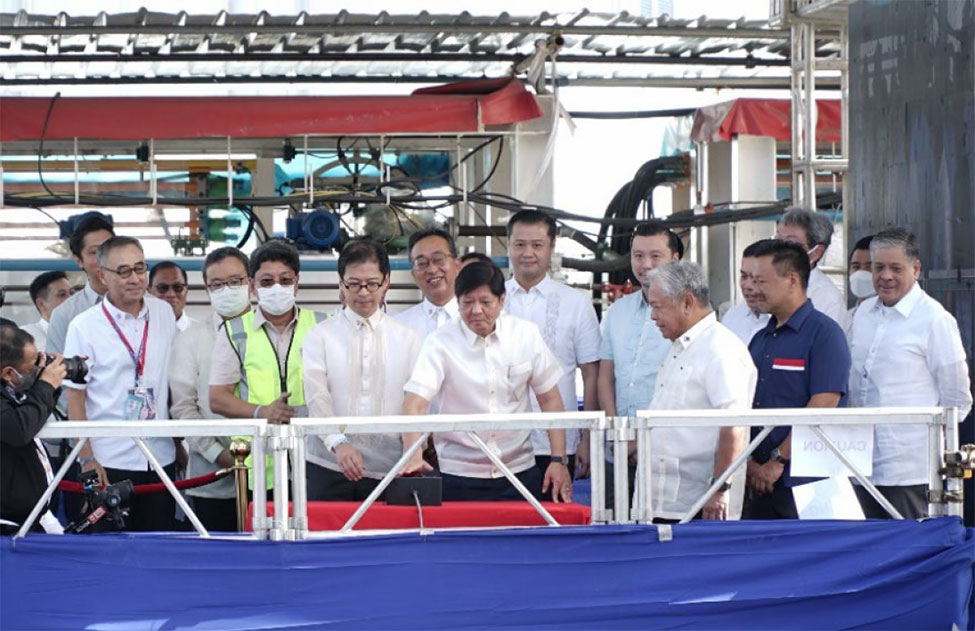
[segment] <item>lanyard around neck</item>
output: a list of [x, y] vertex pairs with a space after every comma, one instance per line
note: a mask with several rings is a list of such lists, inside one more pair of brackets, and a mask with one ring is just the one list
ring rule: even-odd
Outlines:
[[101, 307], [103, 312], [127, 350], [135, 366], [136, 382], [142, 377], [144, 371], [147, 341], [149, 325], [149, 317], [147, 312], [146, 319], [138, 354], [133, 348], [115, 320], [106, 308], [103, 301]]

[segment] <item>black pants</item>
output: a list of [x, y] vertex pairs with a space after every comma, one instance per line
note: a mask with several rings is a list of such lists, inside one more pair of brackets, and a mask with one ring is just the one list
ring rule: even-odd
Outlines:
[[[540, 473], [542, 481], [544, 481], [545, 473], [551, 461], [551, 456], [545, 455], [539, 455], [535, 457], [536, 465]], [[566, 465], [570, 476], [570, 480], [574, 480], [575, 459], [575, 455], [568, 455]], [[543, 494], [542, 499], [545, 501], [553, 501], [553, 493], [554, 489], [549, 489], [549, 492]]]
[[[79, 493], [63, 493], [56, 489], [52, 499], [52, 505], [63, 508], [64, 517], [69, 524], [77, 521], [81, 516], [81, 511], [83, 503], [83, 495]], [[53, 471], [57, 473], [71, 449], [67, 440], [62, 440], [59, 446], [58, 454], [50, 458]], [[67, 481], [79, 482], [81, 468], [76, 459], [69, 468], [63, 479]], [[54, 510], [56, 515], [58, 510]]]
[[[605, 485], [606, 509], [613, 510], [615, 505], [615, 470], [613, 462], [606, 461], [605, 465], [606, 479]], [[636, 465], [628, 464], [628, 487], [630, 495], [630, 502], [629, 504], [632, 508], [634, 501]]]
[[[876, 486], [880, 492], [901, 514], [906, 519], [920, 519], [928, 516], [928, 485], [914, 485], [910, 486]], [[854, 485], [854, 489], [866, 519], [892, 519], [890, 515], [861, 485]]]
[[[443, 501], [500, 501], [523, 500], [525, 499], [505, 477], [497, 478], [478, 478], [459, 476], [442, 473], [442, 495]], [[537, 467], [532, 467], [516, 475], [517, 479], [537, 498], [542, 500], [541, 489], [542, 477]]]
[[773, 493], [761, 494], [756, 493], [750, 489], [746, 489], [746, 497], [742, 518], [756, 520], [793, 519], [799, 518], [791, 487], [786, 486], [782, 484], [774, 485]]
[[191, 497], [192, 508], [206, 529], [211, 532], [234, 532], [238, 530], [236, 514], [236, 500], [232, 498], [227, 499], [213, 498]]
[[[162, 492], [144, 495], [133, 495], [129, 502], [129, 514], [125, 530], [141, 532], [156, 531], [173, 531], [175, 527], [175, 500], [167, 490]], [[154, 471], [134, 471], [106, 468], [105, 470], [110, 482], [115, 483], [128, 479], [135, 486], [158, 483], [162, 481]], [[175, 462], [163, 468], [172, 479], [175, 475]]]
[[[380, 480], [366, 477], [354, 482], [349, 480], [340, 472], [335, 471], [307, 462], [306, 464], [307, 500], [312, 501], [364, 501], [368, 496], [379, 484]], [[380, 500], [384, 499], [385, 492], [379, 496]]]
[[[653, 524], [664, 525], [669, 525], [678, 524], [680, 521], [680, 519], [655, 518], [652, 521]], [[692, 516], [692, 521], [698, 521], [703, 520], [703, 509], [693, 517]]]

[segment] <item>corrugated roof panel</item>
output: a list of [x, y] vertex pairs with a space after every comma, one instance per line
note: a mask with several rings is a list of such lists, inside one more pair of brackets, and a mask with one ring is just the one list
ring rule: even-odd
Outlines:
[[[688, 20], [583, 11], [573, 13], [526, 15], [419, 14], [351, 13], [300, 15], [163, 13], [144, 11], [92, 16], [46, 16], [25, 13], [0, 14], [0, 47], [11, 54], [39, 59], [48, 74], [75, 55], [103, 54], [121, 57], [115, 75], [173, 77], [171, 58], [178, 65], [180, 55], [193, 54], [193, 60], [180, 75], [200, 77], [211, 71], [214, 76], [299, 76], [344, 75], [371, 78], [445, 76], [507, 73], [513, 60], [535, 53], [535, 41], [561, 31], [564, 39], [559, 69], [563, 76], [607, 77], [732, 77], [788, 76], [788, 69], [763, 66], [762, 60], [783, 60], [789, 52], [788, 32], [772, 30], [762, 21], [697, 19]], [[749, 69], [733, 63], [698, 74], [697, 58], [742, 58], [749, 53], [759, 66]], [[661, 68], [651, 63], [659, 55], [688, 58], [687, 64], [668, 64]], [[67, 72], [82, 81], [99, 67], [90, 64]], [[820, 54], [835, 54], [836, 45], [827, 36], [819, 44]], [[14, 62], [6, 77], [24, 75], [25, 62]], [[56, 29], [67, 23], [83, 31], [60, 35]], [[494, 62], [480, 58], [502, 54], [511, 58]], [[303, 52], [317, 56], [308, 63], [295, 56]], [[288, 55], [279, 63], [267, 58], [276, 54]], [[198, 62], [200, 55], [214, 57], [212, 62]], [[345, 55], [362, 56], [362, 62], [350, 61]], [[327, 59], [329, 54], [342, 54], [342, 60]]]

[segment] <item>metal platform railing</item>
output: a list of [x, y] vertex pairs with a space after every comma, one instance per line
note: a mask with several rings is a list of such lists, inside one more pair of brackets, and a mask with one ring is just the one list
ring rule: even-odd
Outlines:
[[[89, 421], [49, 423], [39, 435], [42, 439], [80, 438], [16, 537], [24, 536], [47, 504], [55, 488], [79, 454], [85, 439], [103, 437], [132, 437], [202, 538], [210, 536], [141, 439], [150, 437], [195, 436], [250, 436], [255, 481], [265, 480], [265, 453], [273, 461], [273, 519], [267, 517], [267, 490], [264, 484], [254, 484], [253, 495], [252, 538], [278, 540], [294, 540], [364, 534], [352, 528], [433, 432], [465, 432], [551, 527], [559, 524], [475, 432], [502, 429], [580, 429], [590, 432], [591, 506], [593, 524], [653, 522], [651, 487], [652, 430], [671, 427], [765, 427], [698, 499], [680, 521], [688, 522], [723, 483], [731, 478], [775, 425], [808, 426], [861, 484], [894, 518], [903, 518], [822, 428], [840, 425], [905, 424], [928, 426], [929, 515], [962, 515], [962, 469], [971, 469], [975, 447], [959, 448], [958, 413], [956, 408], [902, 408], [651, 411], [639, 411], [635, 416], [607, 417], [601, 412], [352, 417], [295, 419], [288, 425], [273, 425], [264, 420]], [[333, 433], [360, 434], [388, 433], [393, 434], [418, 433], [422, 436], [409, 446], [376, 488], [339, 531], [323, 533], [309, 530], [305, 473], [306, 440]], [[605, 490], [607, 441], [614, 455], [614, 505], [607, 508]], [[637, 482], [631, 509], [627, 474], [629, 443], [636, 441]], [[289, 512], [289, 488], [294, 502]]]
[[[223, 436], [247, 436], [251, 438], [254, 474], [257, 481], [265, 478], [265, 439], [269, 425], [266, 420], [242, 419], [236, 420], [80, 421], [48, 422], [37, 437], [44, 439], [79, 439], [50, 482], [41, 497], [14, 538], [23, 537], [47, 506], [54, 491], [78, 456], [84, 444], [91, 438], [132, 438], [135, 444], [146, 457], [150, 466], [154, 470], [201, 537], [211, 537], [208, 532], [184, 498], [179, 492], [161, 464], [144, 443], [143, 438], [155, 438]], [[259, 539], [266, 538], [268, 531], [277, 528], [284, 528], [284, 523], [268, 525], [266, 511], [266, 487], [256, 483], [254, 490], [253, 536]]]

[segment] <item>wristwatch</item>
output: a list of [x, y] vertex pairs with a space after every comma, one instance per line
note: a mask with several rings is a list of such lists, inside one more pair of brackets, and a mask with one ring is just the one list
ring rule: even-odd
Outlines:
[[563, 456], [550, 456], [550, 462], [553, 463], [567, 464], [567, 458]]
[[346, 444], [350, 442], [348, 438], [343, 435], [330, 447], [330, 451], [335, 454], [335, 449], [342, 444]]
[[771, 460], [784, 464], [789, 461], [783, 456], [779, 447], [777, 447], [772, 450], [770, 457], [770, 461]]
[[[731, 488], [731, 484], [726, 480], [722, 485], [718, 487], [717, 492], [728, 492]], [[708, 483], [709, 487], [714, 483], [716, 479], [712, 476]]]

